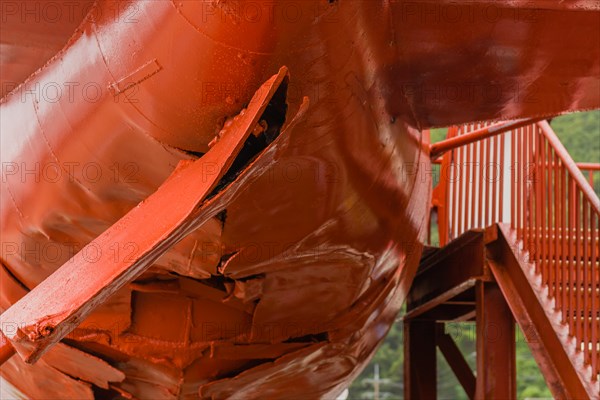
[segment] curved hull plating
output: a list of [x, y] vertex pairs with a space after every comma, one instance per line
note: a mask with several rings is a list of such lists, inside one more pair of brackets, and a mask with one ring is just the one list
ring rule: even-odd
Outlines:
[[[288, 145], [283, 155], [230, 206], [220, 220], [215, 218], [164, 256], [152, 268], [84, 322], [64, 343], [32, 367], [14, 357], [2, 369], [3, 376], [31, 397], [87, 397], [122, 392], [141, 398], [209, 397], [330, 396], [341, 391], [369, 357], [395, 318], [416, 268], [428, 208], [429, 182], [417, 180], [418, 163], [426, 163], [420, 133], [386, 111], [386, 100], [376, 70], [385, 54], [367, 54], [362, 31], [347, 30], [341, 43], [339, 28], [366, 24], [358, 7], [348, 10], [349, 25], [327, 20], [340, 18], [330, 4], [303, 2], [298, 23], [286, 26], [282, 17], [233, 20], [235, 11], [196, 2], [136, 2], [115, 17], [100, 11], [84, 25], [63, 51], [2, 103], [2, 157], [12, 163], [2, 187], [3, 309], [40, 282], [82, 247], [156, 189], [181, 159], [192, 158], [205, 151], [226, 118], [237, 114], [260, 84], [285, 64], [290, 70], [288, 101], [291, 114], [305, 95], [311, 100], [307, 118], [286, 134]], [[75, 82], [56, 102], [34, 90]], [[368, 33], [371, 41], [386, 33], [384, 29]], [[75, 375], [64, 366], [70, 362], [77, 366]], [[136, 21], [124, 20], [135, 10]]]

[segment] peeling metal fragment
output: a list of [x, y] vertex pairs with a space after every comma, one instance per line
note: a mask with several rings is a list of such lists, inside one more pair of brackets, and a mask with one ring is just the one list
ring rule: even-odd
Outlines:
[[211, 346], [210, 357], [222, 359], [275, 359], [289, 353], [311, 345], [310, 343], [291, 343], [269, 344], [236, 344], [228, 342], [224, 342], [222, 343], [212, 343]]
[[62, 343], [59, 343], [44, 355], [43, 360], [56, 369], [68, 375], [90, 383], [104, 389], [108, 389], [111, 382], [122, 382], [125, 378], [125, 374], [101, 359]]

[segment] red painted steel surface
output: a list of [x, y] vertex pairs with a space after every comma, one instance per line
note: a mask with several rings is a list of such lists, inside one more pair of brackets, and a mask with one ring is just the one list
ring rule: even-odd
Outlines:
[[[441, 183], [437, 190], [440, 236], [442, 245], [472, 229], [482, 229], [498, 222], [503, 222], [510, 226], [514, 241], [509, 244], [518, 256], [517, 264], [526, 271], [542, 301], [542, 308], [547, 310], [562, 342], [556, 342], [567, 350], [555, 347], [545, 350], [566, 352], [584, 388], [597, 397], [599, 392], [600, 356], [599, 348], [600, 316], [599, 294], [600, 286], [600, 200], [583, 174], [546, 121], [540, 121], [445, 153], [441, 166]], [[470, 132], [483, 130], [478, 123], [449, 130], [449, 137], [470, 136]], [[557, 399], [564, 397], [565, 384], [549, 382]], [[563, 365], [544, 366], [542, 361], [542, 371], [563, 368]], [[517, 291], [506, 294], [508, 302], [519, 301], [514, 295]], [[592, 170], [597, 167], [593, 164], [582, 164], [580, 168]], [[528, 316], [526, 326], [533, 325], [532, 318]], [[506, 266], [499, 262], [498, 267], [503, 270]]]
[[430, 156], [432, 159], [436, 159], [446, 152], [467, 145], [501, 134], [505, 132], [513, 130], [523, 126], [529, 125], [533, 122], [537, 122], [536, 119], [522, 119], [516, 121], [505, 123], [499, 123], [494, 125], [484, 126], [476, 130], [466, 133], [462, 135], [449, 137], [441, 142], [433, 143], [430, 147]]
[[[556, 4], [543, 1], [512, 2], [495, 8], [493, 17], [485, 13], [489, 2], [365, 1], [233, 2], [152, 1], [102, 2], [57, 55], [0, 103], [3, 179], [1, 192], [2, 266], [1, 309], [6, 309], [151, 193], [167, 178], [180, 160], [193, 159], [205, 152], [227, 118], [238, 114], [261, 83], [284, 65], [290, 69], [289, 112], [297, 110], [304, 95], [312, 103], [305, 119], [288, 131], [286, 150], [245, 187], [220, 219], [214, 218], [159, 259], [148, 272], [103, 304], [70, 335], [61, 353], [30, 366], [13, 356], [2, 368], [2, 375], [31, 397], [92, 398], [118, 393], [144, 398], [213, 397], [277, 398], [294, 396], [329, 397], [340, 392], [363, 367], [396, 316], [415, 272], [426, 230], [430, 188], [428, 146], [418, 128], [476, 120], [538, 116], [599, 106], [600, 38], [597, 32], [598, 4], [590, 0]], [[37, 58], [6, 79], [20, 79], [37, 68], [44, 56], [31, 52]], [[24, 44], [15, 43], [13, 51], [24, 51]], [[443, 14], [460, 11], [460, 19]], [[46, 29], [32, 23], [34, 33]]]
[[[0, 326], [22, 358], [29, 363], [35, 362], [55, 343], [62, 339], [101, 304], [144, 272], [172, 247], [192, 232], [200, 228], [208, 221], [226, 210], [241, 186], [251, 183], [260, 165], [264, 165], [285, 148], [285, 137], [288, 130], [305, 115], [308, 100], [297, 117], [286, 123], [285, 127], [277, 127], [278, 119], [270, 117], [272, 105], [285, 96], [288, 81], [287, 68], [281, 68], [280, 72], [263, 84], [240, 114], [229, 120], [208, 152], [195, 161], [181, 161], [175, 170], [158, 190], [135, 207], [26, 295], [0, 315]], [[281, 129], [282, 139], [273, 138], [266, 149], [258, 154], [249, 166], [237, 161], [243, 156], [245, 145], [269, 133], [273, 128]], [[115, 244], [123, 244], [123, 248], [132, 247], [127, 257], [121, 258], [114, 255]], [[89, 260], [90, 252], [97, 254], [97, 259]], [[130, 242], [136, 246], [126, 246]]]
[[0, 96], [4, 96], [46, 63], [52, 57], [63, 48], [78, 26], [89, 12], [94, 9], [94, 0], [55, 0], [51, 1], [23, 0], [8, 0], [0, 3], [0, 47], [2, 55], [0, 62]]
[[488, 245], [486, 261], [490, 268], [496, 281], [500, 287], [515, 319], [522, 329], [524, 336], [554, 398], [577, 399], [598, 399], [598, 383], [589, 365], [585, 364], [582, 352], [568, 335], [568, 329], [561, 321], [560, 313], [555, 309], [553, 299], [548, 296], [548, 287], [542, 284], [539, 273], [535, 271], [535, 265], [528, 260], [527, 254], [521, 251], [521, 244], [508, 224], [501, 224], [489, 228], [488, 235], [492, 230], [496, 239]]
[[14, 349], [5, 336], [1, 331], [0, 333], [0, 365], [7, 361], [9, 359], [14, 355]]

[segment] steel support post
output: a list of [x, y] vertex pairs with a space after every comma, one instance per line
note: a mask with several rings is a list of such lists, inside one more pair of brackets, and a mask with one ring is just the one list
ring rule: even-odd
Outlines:
[[479, 281], [476, 286], [477, 309], [476, 313], [477, 381], [475, 398], [488, 400], [497, 399], [507, 400], [516, 398], [515, 325], [513, 317], [500, 289], [496, 283]]
[[436, 399], [437, 395], [436, 341], [436, 321], [405, 320], [404, 327], [404, 351], [405, 355], [404, 366], [404, 393], [406, 399], [417, 400], [427, 400]]

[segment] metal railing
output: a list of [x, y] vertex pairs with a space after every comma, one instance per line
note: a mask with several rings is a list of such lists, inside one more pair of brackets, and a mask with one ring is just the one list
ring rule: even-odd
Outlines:
[[600, 171], [600, 163], [577, 163], [577, 165], [582, 172], [586, 173], [588, 177], [588, 181], [590, 184], [590, 186], [594, 187], [594, 174], [599, 173]]
[[[484, 228], [498, 222], [510, 223], [528, 256], [528, 261], [533, 265], [562, 319], [583, 355], [586, 365], [591, 366], [596, 381], [600, 371], [599, 324], [600, 306], [599, 246], [600, 238], [600, 202], [591, 185], [546, 121], [541, 121], [492, 137], [454, 149], [444, 154], [441, 163], [439, 184], [434, 191], [434, 205], [437, 209], [440, 246], [471, 229]], [[481, 128], [483, 123], [449, 129], [448, 138], [460, 136]], [[596, 164], [581, 164], [582, 169], [596, 171]]]

